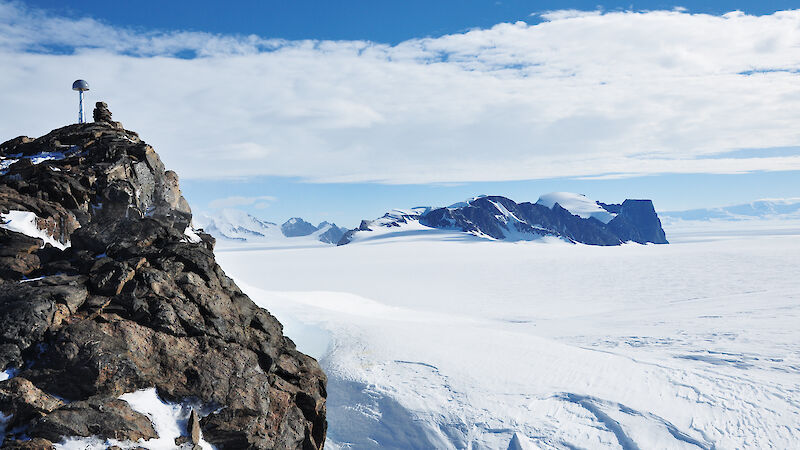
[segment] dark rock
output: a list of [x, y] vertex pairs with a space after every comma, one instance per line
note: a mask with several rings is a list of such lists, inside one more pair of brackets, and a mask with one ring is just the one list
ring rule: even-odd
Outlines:
[[623, 241], [631, 241], [639, 243], [649, 243], [664, 244], [668, 243], [660, 221], [651, 200], [625, 200], [620, 206], [618, 215], [608, 224], [610, 229], [614, 231]]
[[0, 383], [0, 411], [7, 415], [12, 415], [11, 429], [16, 424], [22, 424], [50, 413], [64, 405], [62, 401], [42, 391], [25, 378], [19, 377], [15, 377]]
[[102, 122], [113, 126], [116, 128], [122, 129], [122, 125], [118, 122], [114, 122], [112, 119], [112, 114], [108, 108], [107, 104], [104, 102], [97, 102], [93, 111], [93, 120], [97, 123]]
[[337, 244], [342, 238], [347, 231], [347, 230], [339, 227], [331, 223], [323, 222], [318, 226], [318, 230], [322, 230], [326, 227], [330, 227], [326, 231], [322, 232], [319, 236], [319, 240], [326, 243], [333, 244]]
[[145, 416], [132, 410], [127, 402], [118, 399], [102, 400], [94, 398], [90, 400], [74, 402], [64, 406], [37, 420], [29, 431], [29, 436], [42, 438], [55, 442], [59, 441], [64, 436], [99, 436], [121, 440], [136, 441], [140, 439], [149, 439], [158, 437], [149, 419]]
[[[131, 410], [119, 395], [154, 386], [166, 401], [178, 402], [190, 398], [219, 410], [203, 418], [193, 412], [187, 449], [202, 435], [219, 448], [322, 448], [326, 429], [325, 415], [326, 377], [315, 360], [301, 353], [282, 335], [282, 326], [271, 314], [255, 305], [224, 273], [213, 257], [213, 238], [200, 232], [201, 243], [189, 243], [183, 231], [191, 221], [191, 210], [180, 192], [177, 175], [165, 169], [154, 149], [114, 122], [104, 105], [98, 105], [94, 123], [70, 125], [36, 139], [18, 138], [0, 145], [0, 154], [33, 155], [43, 152], [62, 151], [65, 159], [13, 165], [0, 176], [0, 212], [19, 210], [35, 212], [39, 229], [72, 246], [63, 251], [23, 235], [0, 228], [0, 369], [17, 368], [16, 377], [0, 384], [0, 411], [16, 411], [13, 426], [28, 430], [31, 441], [18, 442], [19, 436], [9, 436], [4, 447], [15, 448], [35, 442], [50, 446], [68, 436], [94, 436], [126, 440], [153, 437], [155, 432], [147, 418]], [[19, 281], [24, 277], [41, 279]]]
[[301, 218], [291, 218], [281, 225], [281, 230], [285, 237], [296, 237], [309, 235], [317, 231], [317, 227], [308, 222], [305, 221]]
[[38, 438], [26, 440], [13, 440], [4, 442], [2, 448], [9, 450], [52, 450], [55, 448], [53, 443], [49, 440]]
[[604, 210], [617, 215], [606, 224], [593, 217], [585, 218], [575, 215], [557, 203], [550, 208], [540, 204], [527, 202], [518, 204], [507, 198], [499, 196], [485, 196], [473, 199], [461, 205], [447, 208], [417, 208], [408, 213], [392, 212], [375, 221], [362, 221], [359, 228], [346, 232], [337, 245], [348, 244], [357, 233], [371, 231], [375, 227], [395, 227], [412, 220], [426, 226], [439, 229], [456, 230], [499, 240], [514, 239], [533, 239], [544, 236], [557, 236], [567, 241], [595, 245], [618, 245], [630, 241], [641, 243], [668, 243], [651, 200], [627, 200], [620, 205], [598, 203]]

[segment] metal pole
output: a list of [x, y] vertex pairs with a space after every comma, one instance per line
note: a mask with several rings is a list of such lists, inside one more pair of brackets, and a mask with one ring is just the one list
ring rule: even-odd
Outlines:
[[84, 116], [83, 97], [83, 91], [79, 91], [79, 123], [84, 123]]

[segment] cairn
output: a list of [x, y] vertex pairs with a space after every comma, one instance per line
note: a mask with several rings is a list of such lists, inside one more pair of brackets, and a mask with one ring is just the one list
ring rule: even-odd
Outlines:
[[93, 111], [93, 118], [95, 123], [106, 123], [118, 129], [123, 129], [121, 122], [115, 122], [112, 118], [112, 114], [108, 108], [108, 105], [104, 102], [97, 102]]

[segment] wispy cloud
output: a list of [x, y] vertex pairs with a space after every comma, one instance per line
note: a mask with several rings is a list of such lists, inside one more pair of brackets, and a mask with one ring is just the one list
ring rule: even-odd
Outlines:
[[250, 197], [240, 196], [231, 196], [223, 198], [216, 199], [208, 203], [209, 208], [214, 209], [236, 208], [241, 207], [251, 206], [257, 209], [262, 209], [266, 208], [271, 204], [277, 201], [277, 198], [272, 196], [254, 196]]
[[692, 14], [680, 10], [647, 12], [549, 11], [540, 24], [507, 23], [454, 35], [410, 40], [393, 46], [363, 41], [290, 41], [190, 32], [144, 32], [115, 28], [91, 19], [69, 20], [0, 0], [0, 84], [14, 88], [0, 91], [0, 140], [24, 133], [37, 136], [72, 119], [76, 102], [68, 86], [77, 77], [91, 82], [90, 99], [107, 100], [116, 118], [156, 147], [167, 164], [187, 178], [275, 175], [330, 182], [430, 183], [665, 173], [732, 173], [777, 170], [800, 170], [800, 154], [725, 159], [725, 152], [800, 145], [800, 74], [800, 11], [785, 11], [761, 17], [735, 12], [720, 16]]

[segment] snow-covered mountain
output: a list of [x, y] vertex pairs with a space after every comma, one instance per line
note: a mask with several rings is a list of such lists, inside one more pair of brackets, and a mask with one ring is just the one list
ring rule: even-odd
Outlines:
[[680, 220], [689, 221], [706, 221], [710, 220], [733, 221], [759, 219], [782, 220], [800, 220], [800, 198], [787, 198], [785, 199], [766, 199], [758, 200], [748, 203], [722, 207], [663, 212], [661, 216], [670, 221]]
[[196, 214], [193, 219], [193, 227], [202, 229], [219, 240], [243, 241], [254, 240], [276, 239], [283, 238], [283, 234], [277, 224], [259, 219], [241, 210], [225, 209], [216, 212], [212, 215], [202, 214]]
[[580, 194], [557, 192], [544, 195], [535, 203], [524, 202], [518, 204], [508, 198], [499, 196], [480, 196], [446, 207], [419, 207], [406, 210], [392, 210], [377, 220], [363, 221], [359, 227], [346, 233], [339, 244], [379, 237], [438, 230], [446, 230], [465, 233], [481, 238], [515, 241], [540, 239], [548, 237], [595, 245], [617, 245], [630, 241], [641, 243], [667, 243], [666, 237], [651, 200], [626, 200], [621, 204], [607, 204], [594, 201]]
[[316, 226], [300, 218], [292, 218], [279, 226], [275, 223], [261, 220], [241, 210], [226, 209], [216, 212], [212, 215], [206, 214], [195, 214], [193, 222], [194, 227], [202, 229], [219, 240], [226, 241], [273, 243], [297, 243], [301, 241], [313, 242], [317, 241], [329, 244], [335, 244], [341, 239], [346, 230], [328, 222], [323, 222]]

